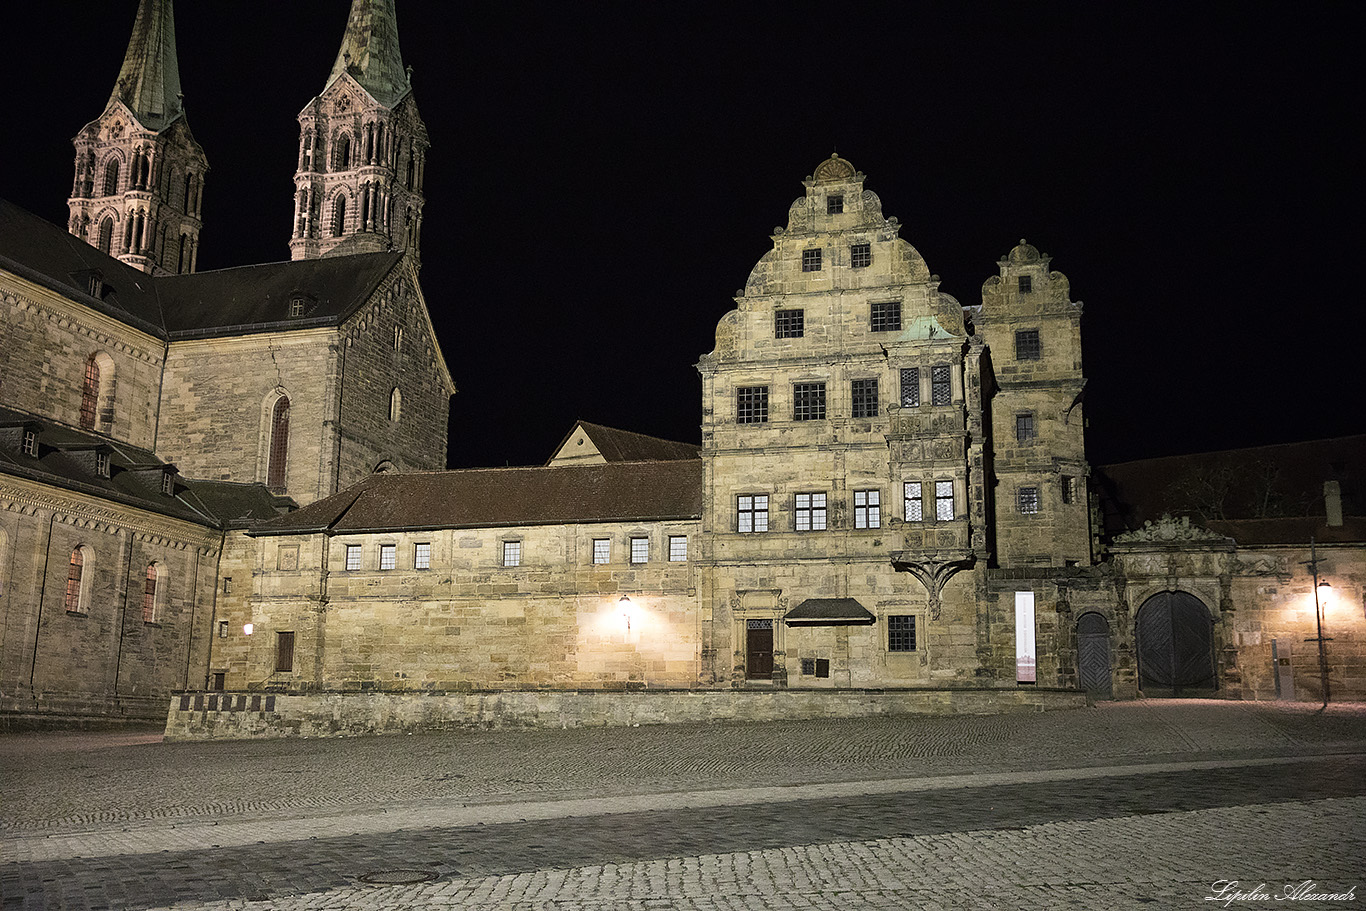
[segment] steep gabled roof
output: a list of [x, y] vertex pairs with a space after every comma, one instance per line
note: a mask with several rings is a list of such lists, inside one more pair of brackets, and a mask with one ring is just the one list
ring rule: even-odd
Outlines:
[[[7, 201], [0, 199], [0, 268], [101, 312], [121, 322], [157, 336], [163, 336], [163, 319], [155, 290], [156, 280], [148, 274], [123, 263], [57, 226]], [[97, 272], [101, 280], [99, 296], [91, 296], [88, 276]]]
[[[365, 303], [383, 280], [403, 258], [401, 252], [384, 252], [283, 262], [230, 268], [216, 271], [157, 277], [156, 283], [170, 336], [221, 335], [271, 328], [304, 328], [310, 325], [334, 325]], [[290, 318], [290, 304], [296, 297], [304, 299], [303, 315]]]
[[577, 523], [687, 520], [700, 518], [703, 474], [700, 459], [662, 462], [622, 462], [581, 466], [484, 469], [419, 473], [388, 473], [371, 476], [351, 488], [255, 528], [252, 534], [353, 533], [423, 529], [526, 526]]
[[547, 464], [554, 464], [557, 460], [574, 457], [573, 443], [586, 437], [603, 461], [610, 462], [639, 461], [668, 461], [694, 459], [700, 458], [701, 447], [695, 444], [672, 441], [583, 421], [578, 421], [557, 447]]

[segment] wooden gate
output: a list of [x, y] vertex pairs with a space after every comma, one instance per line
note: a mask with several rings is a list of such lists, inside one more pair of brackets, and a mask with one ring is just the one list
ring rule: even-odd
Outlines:
[[746, 679], [771, 679], [773, 670], [773, 619], [748, 619], [746, 623]]
[[1082, 688], [1098, 698], [1110, 698], [1112, 694], [1112, 673], [1110, 653], [1110, 632], [1108, 622], [1098, 612], [1087, 612], [1079, 618], [1077, 625], [1079, 682]]
[[1146, 600], [1140, 608], [1136, 620], [1136, 640], [1141, 688], [1146, 695], [1195, 695], [1194, 691], [1212, 692], [1217, 686], [1214, 670], [1212, 618], [1202, 602], [1190, 593], [1175, 591], [1156, 594]]

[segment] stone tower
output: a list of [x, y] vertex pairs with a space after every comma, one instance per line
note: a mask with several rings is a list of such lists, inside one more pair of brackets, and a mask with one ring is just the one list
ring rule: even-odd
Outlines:
[[208, 167], [204, 152], [192, 135], [185, 117], [178, 68], [172, 0], [141, 0], [129, 45], [113, 91], [102, 114], [75, 135], [75, 177], [69, 204], [69, 232], [123, 261], [148, 272], [186, 273], [194, 271], [198, 251], [203, 180]]
[[989, 414], [992, 457], [995, 557], [1000, 566], [1088, 566], [1091, 560], [1090, 533], [1082, 397], [1085, 381], [1082, 371], [1080, 328], [1082, 305], [1071, 300], [1069, 282], [1062, 273], [1050, 270], [1050, 258], [1022, 239], [999, 263], [999, 275], [988, 277], [982, 288], [982, 308], [973, 321], [990, 354], [990, 376], [995, 385]]
[[410, 75], [402, 62], [393, 0], [353, 0], [341, 47], [325, 87], [299, 114], [301, 132], [290, 256], [295, 260], [365, 252], [407, 250], [417, 264], [423, 201], [422, 191], [428, 135], [413, 98]]

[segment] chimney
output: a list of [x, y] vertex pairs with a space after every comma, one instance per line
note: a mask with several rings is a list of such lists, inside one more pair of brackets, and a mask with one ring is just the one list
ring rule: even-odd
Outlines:
[[1324, 482], [1324, 496], [1326, 511], [1326, 522], [1328, 526], [1337, 527], [1343, 524], [1341, 493], [1339, 481], [1333, 480]]

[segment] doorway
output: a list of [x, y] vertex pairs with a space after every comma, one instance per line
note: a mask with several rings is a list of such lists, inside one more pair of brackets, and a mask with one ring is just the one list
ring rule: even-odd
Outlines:
[[1147, 599], [1139, 609], [1136, 620], [1136, 642], [1139, 666], [1139, 686], [1145, 695], [1168, 696], [1210, 695], [1217, 687], [1213, 658], [1213, 620], [1205, 605], [1196, 597], [1185, 591], [1160, 592]]
[[1100, 613], [1089, 612], [1082, 615], [1077, 622], [1078, 660], [1079, 681], [1081, 688], [1096, 698], [1110, 699], [1112, 695], [1112, 673], [1110, 651], [1110, 631], [1108, 622]]
[[750, 680], [771, 680], [773, 671], [773, 619], [748, 619], [746, 623], [746, 678]]

